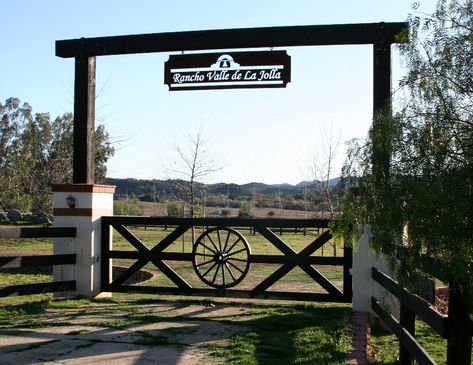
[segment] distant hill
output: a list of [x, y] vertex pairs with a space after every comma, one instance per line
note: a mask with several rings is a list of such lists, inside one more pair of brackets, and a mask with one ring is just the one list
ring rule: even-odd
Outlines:
[[[275, 196], [280, 194], [285, 195], [302, 196], [304, 188], [309, 187], [314, 183], [310, 181], [302, 181], [296, 185], [286, 184], [288, 183], [278, 184], [267, 184], [255, 182], [240, 185], [232, 183], [220, 183], [205, 185], [206, 191], [209, 196], [226, 196], [232, 199], [243, 198], [251, 198], [255, 193], [259, 195]], [[170, 180], [157, 180], [128, 178], [124, 179], [114, 178], [106, 178], [103, 183], [116, 186], [116, 194], [118, 197], [125, 196], [133, 196], [141, 199], [143, 196], [147, 200], [152, 201], [152, 197], [156, 196], [162, 199], [168, 199], [178, 196], [177, 186], [176, 181]], [[329, 184], [333, 187], [337, 185], [340, 180], [338, 177], [330, 180]]]
[[[297, 184], [296, 187], [300, 188], [304, 188], [312, 185], [313, 183], [313, 181], [309, 181], [305, 180]], [[340, 181], [340, 177], [336, 177], [329, 180], [329, 185], [330, 187], [334, 187], [337, 186]]]

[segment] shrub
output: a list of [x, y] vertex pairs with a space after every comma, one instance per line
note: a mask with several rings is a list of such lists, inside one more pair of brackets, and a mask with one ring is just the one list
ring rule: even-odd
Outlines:
[[248, 202], [243, 202], [240, 207], [238, 216], [241, 217], [252, 217], [253, 215], [252, 207], [250, 203]]
[[31, 195], [26, 194], [22, 194], [8, 202], [4, 208], [15, 208], [21, 211], [22, 212], [30, 212], [32, 209], [33, 201]]
[[167, 206], [167, 215], [170, 217], [182, 217], [183, 215], [183, 210], [181, 205], [177, 202], [170, 202]]
[[143, 209], [134, 202], [114, 202], [114, 208], [113, 206], [114, 215], [130, 215], [139, 216], [143, 215]]

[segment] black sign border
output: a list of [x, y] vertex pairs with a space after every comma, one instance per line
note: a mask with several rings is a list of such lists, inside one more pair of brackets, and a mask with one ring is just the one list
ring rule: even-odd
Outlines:
[[[170, 55], [168, 61], [165, 62], [164, 75], [164, 83], [169, 87], [169, 91], [211, 90], [224, 89], [276, 88], [285, 88], [291, 80], [291, 56], [284, 50], [278, 50], [276, 51], [260, 51], [238, 52], [227, 51], [218, 52], [193, 54], [179, 55]], [[223, 85], [201, 86], [197, 84], [194, 86], [188, 86], [180, 88], [172, 87], [173, 83], [171, 69], [180, 68], [192, 68], [209, 67], [216, 62], [218, 58], [223, 55], [229, 55], [242, 66], [260, 66], [280, 64], [284, 66], [283, 70], [282, 84], [229, 84]]]

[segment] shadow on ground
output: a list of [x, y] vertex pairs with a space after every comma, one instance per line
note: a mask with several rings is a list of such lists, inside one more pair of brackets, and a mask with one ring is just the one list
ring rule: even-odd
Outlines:
[[303, 306], [284, 306], [226, 303], [214, 304], [208, 301], [179, 303], [150, 300], [106, 301], [94, 302], [85, 301], [41, 302], [19, 307], [6, 307], [0, 311], [0, 356], [2, 364], [22, 365], [44, 363], [69, 364], [216, 364], [220, 363], [259, 364], [312, 364], [343, 363], [347, 338], [346, 323], [351, 310], [349, 306], [311, 308]]

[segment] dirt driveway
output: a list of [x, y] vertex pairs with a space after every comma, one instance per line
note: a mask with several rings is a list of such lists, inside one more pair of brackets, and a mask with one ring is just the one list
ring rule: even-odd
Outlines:
[[41, 313], [24, 316], [12, 317], [10, 328], [0, 328], [0, 357], [2, 365], [51, 364], [118, 364], [216, 364], [220, 362], [210, 356], [210, 348], [215, 345], [226, 343], [232, 335], [245, 330], [244, 326], [224, 322], [226, 318], [244, 314], [247, 309], [235, 305], [200, 303], [143, 303], [131, 306], [117, 306], [111, 303], [92, 303], [86, 307], [70, 308], [65, 307], [47, 308]]

